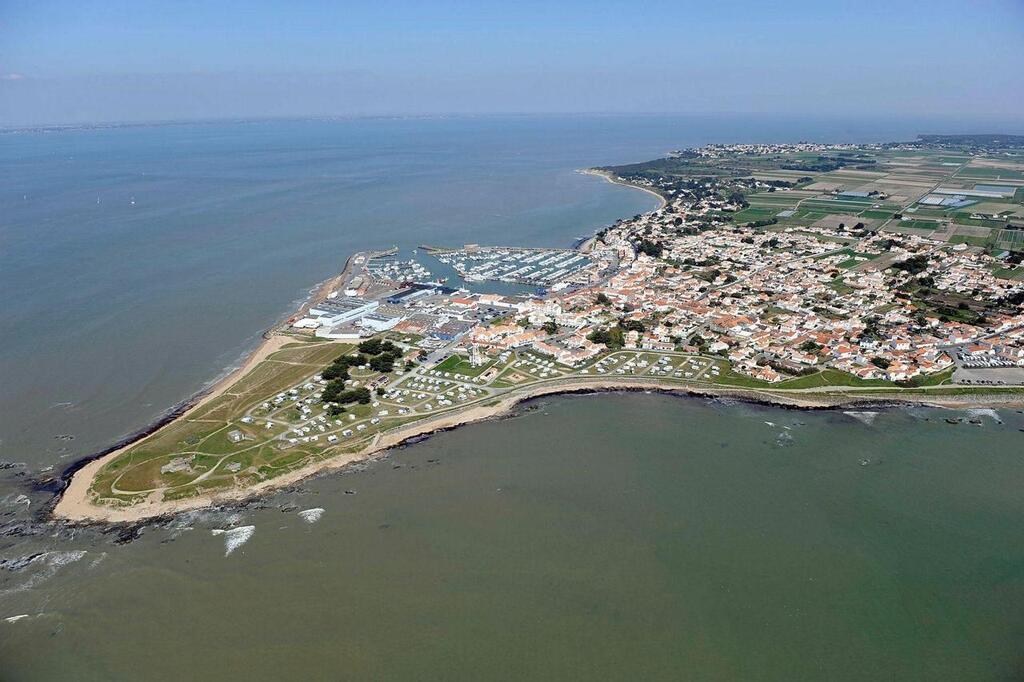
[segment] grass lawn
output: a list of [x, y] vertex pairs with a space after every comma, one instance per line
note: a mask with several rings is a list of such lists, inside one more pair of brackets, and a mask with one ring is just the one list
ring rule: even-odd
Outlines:
[[422, 335], [406, 332], [387, 331], [382, 334], [380, 338], [390, 340], [399, 343], [404, 343], [411, 346], [415, 346], [426, 337]]
[[[962, 396], [971, 395], [982, 396], [992, 394], [1014, 394], [1024, 396], [1024, 387], [1000, 387], [972, 386], [952, 387], [937, 388], [914, 388], [900, 389], [897, 393], [902, 394], [933, 396]], [[879, 394], [851, 392], [847, 395], [862, 397], [878, 397]]]
[[1016, 170], [996, 168], [968, 167], [959, 171], [955, 177], [962, 178], [966, 178], [992, 180], [1004, 179], [1013, 180], [1020, 180], [1024, 179], [1024, 172]]
[[991, 273], [996, 277], [1011, 280], [1020, 280], [1024, 279], [1024, 268], [995, 268]]
[[983, 247], [988, 245], [991, 240], [991, 237], [981, 237], [966, 235], [954, 235], [948, 242], [952, 244], [957, 244], [964, 243], [973, 246], [979, 246]]
[[835, 278], [829, 283], [829, 287], [836, 291], [838, 293], [844, 295], [853, 291], [854, 289], [845, 283], [842, 277], [840, 276]]
[[765, 220], [774, 217], [778, 210], [773, 208], [761, 208], [749, 207], [734, 214], [734, 223], [739, 224], [761, 220]]
[[959, 212], [952, 215], [953, 221], [958, 224], [981, 227], [998, 228], [1005, 227], [1006, 221], [975, 218], [971, 218], [969, 213]]
[[861, 217], [871, 219], [888, 219], [893, 216], [893, 212], [889, 211], [874, 209], [867, 209], [858, 214]]
[[[750, 388], [788, 390], [818, 388], [825, 388], [831, 386], [854, 387], [890, 387], [901, 391], [912, 390], [883, 379], [863, 379], [843, 371], [827, 368], [815, 373], [774, 383], [763, 381], [735, 372], [723, 362], [715, 361], [723, 370], [721, 376], [713, 380], [716, 383], [731, 386]], [[948, 382], [953, 375], [953, 367], [941, 372], [917, 377], [911, 382], [914, 388], [936, 386]]]
[[919, 375], [910, 381], [916, 387], [937, 386], [950, 381], [956, 368], [951, 367], [943, 371], [926, 375]]
[[488, 369], [494, 364], [495, 360], [490, 360], [483, 365], [475, 366], [467, 359], [457, 354], [450, 357], [432, 369], [437, 371], [455, 373], [461, 374], [467, 376], [474, 377], [478, 376]]
[[903, 228], [911, 228], [931, 230], [937, 229], [940, 225], [938, 222], [930, 220], [911, 220], [905, 219], [898, 222], [898, 227]]
[[[309, 441], [281, 449], [287, 442], [276, 438], [287, 430], [283, 424], [266, 425], [265, 419], [285, 420], [295, 425], [300, 418], [296, 402], [265, 410], [256, 406], [295, 386], [300, 386], [336, 358], [352, 351], [351, 343], [298, 340], [281, 348], [236, 381], [220, 396], [181, 419], [166, 426], [134, 445], [104, 467], [93, 482], [93, 488], [102, 498], [123, 499], [126, 495], [113, 493], [112, 485], [127, 493], [164, 487], [167, 499], [192, 496], [204, 490], [234, 485], [236, 480], [260, 480], [305, 464], [312, 458], [327, 457], [332, 449], [323, 430], [313, 429]], [[346, 413], [365, 420], [372, 415], [370, 406], [352, 404]], [[178, 458], [189, 460], [188, 470], [161, 472], [161, 468]], [[352, 377], [364, 383], [380, 375], [352, 369]], [[333, 420], [322, 424], [327, 432], [342, 430]], [[213, 475], [198, 484], [190, 484], [197, 477], [213, 469]], [[241, 423], [241, 418], [255, 407], [253, 423]], [[243, 465], [239, 472], [227, 471], [226, 465], [233, 462]], [[366, 438], [386, 426], [382, 424], [365, 430]], [[237, 442], [228, 436], [233, 430], [244, 436]], [[304, 389], [303, 395], [314, 395], [317, 389]], [[322, 406], [316, 405], [310, 416], [322, 412]]]
[[784, 381], [776, 385], [780, 388], [795, 389], [814, 388], [832, 386], [895, 386], [890, 381], [875, 379], [871, 380], [863, 379], [848, 373], [833, 369], [824, 369], [816, 373]]

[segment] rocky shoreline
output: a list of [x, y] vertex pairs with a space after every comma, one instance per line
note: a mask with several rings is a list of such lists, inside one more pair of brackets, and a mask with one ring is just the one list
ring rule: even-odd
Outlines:
[[[788, 393], [716, 386], [683, 386], [659, 382], [644, 383], [627, 379], [595, 379], [591, 380], [534, 385], [518, 391], [513, 390], [488, 405], [472, 405], [460, 410], [409, 424], [381, 434], [360, 451], [313, 463], [251, 487], [234, 489], [182, 500], [144, 502], [127, 507], [100, 506], [92, 503], [88, 490], [91, 474], [109, 458], [136, 441], [132, 440], [71, 464], [59, 477], [64, 482], [44, 511], [48, 518], [76, 524], [135, 524], [169, 518], [182, 512], [228, 504], [242, 504], [255, 498], [287, 487], [318, 474], [341, 469], [370, 459], [390, 449], [420, 442], [434, 435], [465, 425], [505, 416], [516, 406], [546, 396], [616, 392], [645, 392], [708, 399], [727, 398], [744, 402], [798, 410], [869, 409], [887, 409], [910, 406], [926, 406], [957, 409], [984, 407], [1018, 408], [1024, 405], [1024, 397], [1012, 394], [984, 396], [937, 396], [885, 394], [870, 397], [822, 392]], [[142, 438], [178, 417], [165, 417], [161, 422], [141, 431]]]

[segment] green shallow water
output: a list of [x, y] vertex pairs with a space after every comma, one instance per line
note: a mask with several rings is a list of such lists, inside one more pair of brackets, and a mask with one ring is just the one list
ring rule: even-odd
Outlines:
[[[1003, 680], [1021, 677], [1024, 627], [1024, 418], [1010, 410], [999, 412], [1006, 424], [945, 425], [943, 411], [882, 411], [870, 425], [839, 412], [804, 412], [639, 394], [612, 394], [537, 401], [511, 419], [465, 427], [394, 452], [362, 471], [324, 477], [266, 501], [269, 508], [241, 510], [234, 522], [256, 527], [251, 539], [226, 557], [224, 537], [210, 534], [226, 523], [223, 515], [192, 519], [190, 532], [154, 527], [126, 547], [88, 535], [40, 548], [86, 550], [86, 554], [28, 589], [0, 596], [1, 616], [29, 612], [28, 619], [0, 626], [1, 679], [65, 679], [704, 680]], [[280, 505], [325, 508], [320, 521], [309, 525]]]

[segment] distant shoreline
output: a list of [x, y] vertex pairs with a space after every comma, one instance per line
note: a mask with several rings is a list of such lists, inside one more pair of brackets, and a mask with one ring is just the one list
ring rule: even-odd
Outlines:
[[638, 190], [645, 192], [657, 198], [659, 202], [659, 206], [653, 210], [655, 211], [664, 208], [668, 203], [664, 196], [653, 190], [636, 185], [620, 181], [614, 177], [611, 173], [594, 168], [578, 170], [582, 174], [601, 177], [613, 184]]

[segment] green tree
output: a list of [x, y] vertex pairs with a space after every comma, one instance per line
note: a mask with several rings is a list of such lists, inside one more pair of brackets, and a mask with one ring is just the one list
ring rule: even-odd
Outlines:
[[642, 334], [645, 330], [645, 326], [640, 320], [623, 320], [619, 322], [619, 327], [626, 331], [636, 331]]
[[655, 242], [648, 239], [643, 239], [638, 246], [639, 251], [651, 257], [657, 258], [662, 255], [664, 247], [660, 242]]
[[590, 333], [587, 337], [593, 343], [606, 345], [610, 349], [615, 349], [622, 348], [625, 343], [623, 330], [620, 327], [616, 326], [609, 329], [597, 329]]
[[342, 364], [334, 363], [328, 366], [321, 374], [323, 379], [330, 381], [332, 380], [339, 379], [343, 382], [349, 378], [348, 366]]
[[377, 338], [371, 338], [359, 343], [358, 348], [359, 352], [371, 355], [376, 355], [380, 353], [382, 349], [382, 341]]
[[394, 356], [388, 353], [384, 353], [372, 358], [369, 363], [370, 367], [373, 371], [387, 374], [393, 371], [395, 358]]
[[821, 347], [821, 346], [812, 340], [807, 340], [800, 345], [799, 349], [806, 353], [813, 354], [817, 354]]

